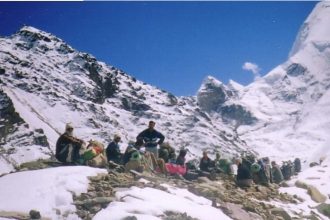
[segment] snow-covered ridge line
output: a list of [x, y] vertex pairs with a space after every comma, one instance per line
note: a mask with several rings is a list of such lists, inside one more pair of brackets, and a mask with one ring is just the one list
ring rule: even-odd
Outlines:
[[[178, 97], [136, 79], [116, 68], [98, 61], [91, 55], [76, 51], [54, 36], [31, 27], [23, 27], [21, 31], [9, 38], [0, 38], [0, 71], [4, 86], [13, 90], [10, 94], [21, 94], [29, 105], [14, 106], [19, 114], [23, 115], [31, 128], [43, 128], [51, 147], [53, 151], [58, 133], [62, 132], [67, 122], [72, 122], [76, 128], [76, 135], [86, 140], [95, 139], [108, 144], [114, 133], [119, 133], [123, 136], [122, 151], [130, 140], [135, 140], [137, 134], [146, 127], [149, 120], [156, 120], [156, 128], [166, 136], [166, 140], [177, 149], [189, 146], [193, 155], [201, 155], [201, 150], [209, 150], [211, 155], [218, 150], [227, 158], [239, 155], [246, 150], [259, 152], [260, 156], [268, 156], [272, 159], [279, 161], [300, 157], [304, 160], [309, 160], [308, 155], [323, 146], [330, 130], [329, 121], [327, 116], [330, 112], [329, 96], [330, 80], [329, 47], [325, 43], [321, 49], [317, 38], [310, 38], [312, 44], [302, 45], [294, 56], [284, 63], [275, 68], [265, 76], [245, 87], [233, 82], [226, 85], [213, 77], [207, 77], [196, 97]], [[323, 33], [328, 33], [330, 28], [327, 24], [329, 17], [328, 3], [320, 2], [307, 20], [309, 27], [309, 36], [316, 36], [321, 28]], [[324, 34], [318, 40], [327, 41], [329, 35]], [[10, 149], [13, 143], [6, 143], [6, 148]], [[18, 103], [23, 97], [18, 97], [14, 103]], [[30, 118], [43, 118], [39, 122]]]
[[[201, 110], [196, 101], [196, 97], [178, 97], [136, 79], [116, 68], [98, 61], [95, 57], [85, 53], [78, 52], [54, 36], [31, 27], [23, 27], [20, 31], [9, 38], [0, 38], [1, 51], [0, 66], [3, 83], [9, 96], [13, 101], [15, 109], [23, 118], [30, 130], [41, 129], [47, 137], [52, 153], [55, 149], [55, 144], [59, 133], [63, 132], [65, 124], [71, 121], [74, 125], [76, 135], [85, 140], [95, 139], [107, 144], [115, 133], [121, 134], [123, 140], [122, 151], [126, 148], [127, 143], [131, 140], [135, 140], [137, 134], [146, 127], [149, 120], [156, 120], [156, 128], [166, 135], [166, 140], [177, 149], [184, 147], [189, 147], [194, 155], [200, 155], [202, 150], [208, 149], [212, 152], [219, 151], [227, 155], [238, 154], [246, 148], [245, 144], [230, 127], [221, 122], [221, 118], [213, 122], [208, 113]], [[20, 144], [13, 147], [14, 142], [6, 142], [5, 147], [18, 149], [26, 147]], [[19, 150], [13, 152], [9, 157], [13, 157]]]

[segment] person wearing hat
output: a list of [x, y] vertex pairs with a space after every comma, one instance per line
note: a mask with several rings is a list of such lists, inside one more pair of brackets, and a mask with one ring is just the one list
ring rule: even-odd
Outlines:
[[121, 154], [120, 149], [119, 142], [121, 141], [121, 137], [117, 134], [115, 134], [112, 143], [111, 141], [107, 147], [106, 151], [107, 159], [108, 161], [112, 161], [118, 164], [121, 164], [122, 162], [122, 152]]
[[141, 141], [141, 139], [144, 143], [144, 144], [146, 151], [150, 152], [154, 154], [155, 158], [158, 158], [158, 150], [157, 145], [161, 145], [164, 142], [165, 136], [153, 128], [155, 127], [155, 121], [149, 121], [149, 123], [148, 128], [143, 131], [137, 136], [136, 140]]
[[65, 127], [65, 131], [58, 139], [56, 145], [56, 151], [55, 155], [56, 159], [63, 163], [79, 163], [80, 159], [80, 156], [79, 151], [84, 143], [84, 141], [73, 136], [73, 131], [74, 129], [72, 124], [71, 123], [67, 123]]

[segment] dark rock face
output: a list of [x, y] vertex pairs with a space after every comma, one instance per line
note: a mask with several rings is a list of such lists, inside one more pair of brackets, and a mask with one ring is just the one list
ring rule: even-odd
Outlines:
[[290, 76], [297, 77], [295, 76], [304, 75], [307, 71], [307, 69], [300, 64], [294, 63], [290, 65], [287, 69], [287, 74]]
[[209, 84], [211, 85], [207, 85], [208, 87], [207, 91], [206, 91], [199, 93], [197, 98], [198, 104], [201, 108], [201, 109], [209, 112], [210, 111], [217, 111], [218, 108], [227, 100], [228, 96], [225, 89], [221, 87], [217, 87], [213, 85]]
[[[113, 95], [118, 91], [118, 83], [119, 83], [116, 79], [112, 79], [109, 75], [109, 77], [105, 78], [105, 80], [103, 84], [103, 94], [105, 98], [109, 98], [114, 96]], [[111, 73], [107, 74], [110, 75], [110, 74]]]
[[47, 138], [45, 135], [40, 135], [42, 136], [35, 136], [34, 139], [34, 144], [36, 145], [45, 146], [43, 147], [48, 147], [49, 145]]
[[173, 94], [169, 93], [168, 94], [169, 106], [174, 106], [178, 104], [178, 100], [177, 99]]
[[111, 73], [108, 73], [104, 80], [100, 74], [99, 74], [102, 69], [102, 65], [98, 64], [96, 59], [87, 54], [83, 54], [83, 58], [86, 62], [84, 66], [88, 71], [89, 73], [89, 78], [93, 80], [96, 84], [97, 86], [95, 89], [95, 98], [93, 101], [100, 104], [104, 103], [105, 99], [111, 97], [115, 94], [118, 89], [118, 84], [119, 82], [115, 79]]
[[135, 100], [128, 98], [122, 98], [122, 104], [124, 109], [128, 111], [146, 111], [150, 109], [152, 108], [148, 105], [144, 103], [137, 100]]
[[[49, 144], [47, 138], [44, 134], [43, 129], [37, 129], [34, 131], [29, 130], [29, 125], [25, 123], [25, 122], [16, 111], [11, 100], [3, 90], [0, 90], [0, 135], [1, 139], [0, 140], [0, 146], [6, 143], [6, 141], [10, 141], [15, 140], [17, 146], [28, 146], [32, 144], [41, 146], [45, 147], [49, 147]], [[26, 129], [26, 131], [15, 134], [15, 132], [19, 130], [20, 126]], [[11, 154], [11, 151], [6, 153]]]
[[41, 34], [40, 33], [32, 32], [26, 30], [22, 30], [18, 33], [22, 36], [26, 37], [29, 41], [34, 42], [38, 40], [43, 40], [41, 41], [49, 42], [51, 41], [48, 37]]
[[12, 102], [9, 97], [5, 94], [3, 90], [0, 90], [0, 137], [5, 138], [8, 134], [12, 132], [14, 128], [14, 125], [17, 124], [24, 123], [24, 121], [23, 120], [15, 110]]
[[242, 106], [233, 104], [234, 105], [225, 106], [221, 107], [221, 114], [224, 120], [235, 120], [238, 124], [243, 125], [248, 125], [252, 124], [258, 120], [248, 111]]
[[64, 43], [62, 43], [57, 49], [58, 52], [62, 54], [66, 54], [73, 53], [74, 51], [71, 47]]

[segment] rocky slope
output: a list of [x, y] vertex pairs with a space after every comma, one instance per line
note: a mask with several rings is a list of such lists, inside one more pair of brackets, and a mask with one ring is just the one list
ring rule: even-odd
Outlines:
[[[123, 71], [99, 61], [91, 55], [76, 51], [62, 40], [53, 35], [31, 27], [24, 27], [12, 36], [0, 39], [0, 77], [3, 97], [0, 107], [6, 112], [11, 112], [9, 118], [1, 121], [1, 148], [7, 159], [20, 163], [27, 151], [33, 144], [37, 150], [29, 159], [34, 159], [38, 156], [52, 154], [58, 136], [67, 122], [73, 122], [76, 128], [76, 135], [86, 140], [95, 139], [108, 143], [115, 132], [123, 136], [122, 148], [142, 130], [150, 119], [157, 121], [156, 127], [166, 135], [168, 141], [176, 148], [189, 147], [192, 157], [200, 154], [201, 150], [219, 151], [230, 157], [247, 150], [254, 150], [263, 156], [268, 156], [276, 160], [290, 159], [298, 156], [306, 160], [326, 143], [330, 128], [327, 116], [330, 112], [329, 94], [330, 80], [330, 44], [329, 33], [330, 7], [328, 2], [320, 2], [302, 26], [289, 57], [288, 61], [275, 68], [265, 76], [244, 87], [232, 81], [227, 85], [210, 76], [205, 79], [198, 92], [196, 97], [177, 97], [167, 92], [146, 84], [128, 75]], [[37, 138], [44, 135], [46, 140]], [[17, 137], [27, 137], [19, 141]], [[1, 158], [1, 163], [8, 164]]]
[[[31, 135], [25, 135], [25, 142], [12, 142], [8, 135], [15, 135], [17, 130], [12, 130], [2, 137], [1, 147], [7, 152], [6, 157], [12, 159], [18, 163], [22, 162], [15, 157], [25, 157], [17, 149], [25, 149], [33, 143], [37, 153], [31, 159], [36, 159], [36, 156], [53, 154], [56, 141], [67, 122], [72, 122], [76, 128], [76, 135], [86, 140], [95, 139], [108, 144], [115, 132], [122, 135], [124, 142], [122, 147], [125, 148], [128, 140], [135, 140], [136, 135], [145, 128], [149, 120], [155, 120], [157, 124], [157, 129], [164, 133], [168, 142], [178, 149], [182, 147], [189, 147], [192, 155], [200, 155], [201, 150], [207, 149], [220, 151], [228, 155], [237, 154], [246, 149], [246, 145], [231, 128], [218, 120], [216, 124], [205, 111], [198, 106], [195, 97], [177, 97], [167, 92], [146, 84], [130, 76], [118, 69], [98, 61], [91, 55], [76, 51], [59, 38], [32, 27], [24, 27], [11, 37], [0, 39], [0, 63], [2, 92], [6, 98], [2, 103], [3, 106], [11, 106], [11, 118], [21, 118], [20, 122], [12, 120], [6, 122], [12, 126], [16, 126], [24, 122], [27, 133], [38, 131], [48, 139], [38, 142], [34, 141]], [[39, 146], [49, 146], [48, 151], [41, 151]], [[8, 152], [8, 148], [13, 150]], [[23, 162], [29, 159], [25, 158]]]

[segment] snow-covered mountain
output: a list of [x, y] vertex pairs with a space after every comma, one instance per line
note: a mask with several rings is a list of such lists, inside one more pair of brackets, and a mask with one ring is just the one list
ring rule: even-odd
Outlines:
[[12, 170], [16, 164], [35, 159], [41, 156], [46, 157], [53, 154], [57, 138], [62, 133], [67, 122], [72, 122], [75, 127], [75, 135], [85, 140], [95, 139], [107, 144], [116, 132], [123, 137], [122, 149], [125, 149], [129, 140], [134, 140], [138, 133], [145, 129], [149, 120], [156, 120], [156, 129], [162, 132], [170, 144], [178, 149], [182, 147], [188, 147], [193, 155], [201, 155], [202, 149], [218, 150], [228, 155], [237, 154], [248, 149], [246, 145], [230, 127], [218, 120], [214, 123], [208, 114], [199, 107], [195, 97], [177, 97], [167, 92], [146, 84], [130, 76], [118, 69], [98, 61], [89, 54], [76, 51], [59, 38], [32, 27], [25, 26], [15, 34], [7, 38], [0, 38], [0, 58], [1, 94], [3, 98], [1, 104], [4, 113], [9, 112], [0, 122], [0, 127], [2, 131], [0, 148], [3, 153], [0, 159], [1, 167], [6, 167], [5, 172]]
[[67, 122], [72, 122], [76, 128], [74, 133], [85, 140], [96, 139], [107, 144], [116, 132], [123, 136], [123, 150], [129, 140], [135, 140], [136, 135], [145, 128], [149, 120], [156, 120], [156, 129], [162, 132], [170, 144], [177, 148], [188, 147], [193, 155], [200, 155], [201, 150], [219, 151], [229, 156], [246, 151], [254, 150], [262, 156], [268, 156], [276, 160], [290, 159], [298, 156], [307, 159], [324, 146], [327, 140], [330, 129], [330, 120], [327, 116], [330, 112], [329, 93], [330, 80], [330, 2], [320, 2], [303, 24], [287, 61], [275, 68], [266, 75], [245, 87], [233, 81], [226, 85], [211, 76], [206, 77], [195, 97], [177, 97], [167, 92], [137, 80], [123, 71], [99, 61], [89, 54], [77, 51], [60, 39], [51, 34], [26, 26], [12, 36], [0, 39], [0, 73], [1, 79], [0, 106], [1, 110], [0, 131], [1, 135], [0, 146], [0, 167], [7, 167], [1, 172], [7, 172], [14, 169], [15, 164], [41, 157], [49, 157], [54, 151], [56, 140]]
[[270, 156], [274, 159], [292, 159], [297, 156], [306, 159], [312, 159], [313, 153], [324, 147], [329, 137], [330, 129], [330, 120], [328, 116], [330, 112], [330, 24], [330, 2], [320, 2], [315, 8], [301, 27], [287, 61], [275, 68], [266, 75], [245, 87], [233, 82], [225, 85], [212, 77], [208, 77], [200, 88], [197, 98], [199, 106], [210, 114], [215, 115], [221, 115], [222, 119], [233, 125], [240, 138], [246, 141], [247, 145], [253, 148], [262, 156]]
[[[26, 214], [37, 207], [43, 216], [58, 219], [89, 219], [91, 210], [95, 219], [117, 219], [137, 217], [143, 219], [158, 219], [169, 211], [179, 213], [178, 217], [187, 215], [200, 219], [227, 219], [227, 214], [234, 219], [308, 219], [327, 219], [329, 215], [330, 189], [329, 185], [330, 163], [330, 120], [327, 116], [330, 112], [330, 2], [320, 2], [302, 26], [287, 61], [246, 87], [232, 81], [226, 85], [210, 75], [206, 77], [195, 97], [178, 97], [133, 78], [121, 70], [98, 61], [91, 55], [74, 50], [62, 40], [48, 33], [26, 26], [9, 38], [0, 38], [0, 196], [5, 202], [0, 203], [1, 219], [30, 217]], [[122, 149], [143, 129], [151, 119], [156, 121], [156, 128], [165, 134], [167, 141], [176, 148], [189, 147], [192, 156], [200, 155], [201, 150], [220, 151], [229, 157], [247, 150], [278, 161], [301, 157], [307, 166], [311, 161], [320, 163], [305, 170], [286, 182], [287, 187], [279, 187], [280, 194], [272, 187], [257, 186], [242, 191], [226, 178], [216, 181], [181, 183], [176, 179], [158, 176], [159, 185], [142, 178], [137, 186], [129, 187], [127, 180], [133, 178], [129, 175], [83, 166], [67, 166], [1, 175], [14, 170], [19, 163], [52, 156], [58, 136], [62, 133], [67, 122], [73, 122], [77, 136], [85, 140], [94, 139], [108, 143], [115, 133], [121, 134], [123, 138]], [[106, 207], [95, 205], [85, 212], [80, 205], [107, 199]], [[36, 163], [30, 163], [31, 169], [41, 168]], [[202, 197], [195, 195], [199, 186]]]
[[259, 121], [251, 126], [241, 126], [238, 130], [240, 137], [247, 141], [247, 144], [252, 146], [261, 154], [269, 154], [270, 148], [274, 155], [293, 157], [302, 155], [307, 159], [315, 152], [324, 146], [329, 137], [330, 129], [330, 119], [328, 116], [330, 112], [330, 28], [330, 2], [319, 2], [302, 26], [287, 61], [275, 68], [262, 78], [246, 87], [240, 94], [239, 103], [249, 109]]

